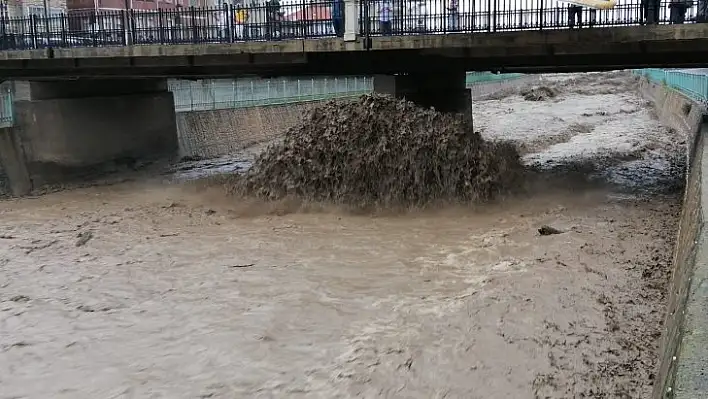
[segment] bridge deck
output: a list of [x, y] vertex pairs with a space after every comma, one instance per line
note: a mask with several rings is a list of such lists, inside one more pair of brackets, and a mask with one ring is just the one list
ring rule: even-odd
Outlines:
[[246, 74], [333, 74], [348, 73], [369, 74], [441, 69], [528, 71], [561, 70], [591, 70], [656, 66], [688, 67], [708, 64], [708, 24], [660, 25], [562, 30], [524, 31], [498, 33], [438, 34], [378, 37], [350, 42], [337, 38], [331, 38], [213, 44], [152, 45], [40, 49], [0, 52], [0, 74], [7, 77], [118, 76], [203, 76]]

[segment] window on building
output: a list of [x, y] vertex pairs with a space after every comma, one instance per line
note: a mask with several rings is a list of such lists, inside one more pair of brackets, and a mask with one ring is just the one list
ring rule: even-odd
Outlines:
[[[26, 6], [26, 16], [33, 16], [43, 18], [44, 16], [44, 8], [41, 6]], [[65, 11], [61, 8], [50, 7], [47, 13], [51, 16], [55, 16], [62, 15]]]

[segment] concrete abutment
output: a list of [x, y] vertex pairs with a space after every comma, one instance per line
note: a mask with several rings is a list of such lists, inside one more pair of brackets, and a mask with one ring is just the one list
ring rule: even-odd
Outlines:
[[81, 80], [65, 82], [15, 82], [15, 125], [6, 133], [12, 136], [1, 142], [0, 156], [5, 170], [27, 170], [9, 177], [11, 190], [14, 195], [21, 195], [47, 184], [60, 183], [80, 176], [112, 161], [151, 158], [177, 155], [177, 140], [174, 101], [164, 79], [134, 80]]
[[463, 113], [471, 119], [472, 115], [472, 105], [471, 92], [466, 86], [466, 71], [451, 71], [448, 73], [392, 75], [375, 75], [373, 80], [374, 92], [392, 95], [398, 98], [404, 98], [424, 107], [432, 107], [441, 112], [450, 112]]

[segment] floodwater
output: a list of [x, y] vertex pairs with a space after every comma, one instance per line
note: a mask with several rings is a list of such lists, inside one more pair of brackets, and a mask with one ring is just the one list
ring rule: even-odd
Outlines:
[[[528, 194], [487, 206], [373, 216], [353, 215], [327, 208], [316, 212], [291, 212], [284, 205], [263, 211], [226, 198], [218, 188], [196, 190], [193, 185], [148, 179], [107, 186], [90, 187], [0, 203], [0, 398], [610, 398], [647, 398], [651, 389], [680, 196], [659, 189], [657, 180], [626, 188], [595, 168], [599, 183], [539, 186]], [[591, 127], [579, 131], [570, 127], [598, 93], [575, 93], [567, 81], [588, 80], [582, 87], [605, 87], [608, 75], [557, 79], [562, 94], [548, 101], [528, 102], [517, 95], [477, 102], [474, 116], [487, 137], [505, 137], [525, 146], [528, 167], [556, 163], [553, 169], [603, 158], [602, 168], [623, 167], [635, 160], [664, 160], [674, 181], [681, 181], [681, 150], [663, 137], [670, 133], [653, 120], [644, 103], [618, 82], [616, 98], [604, 97], [605, 119], [588, 115]], [[609, 128], [633, 143], [630, 159], [619, 145], [590, 151], [604, 143]], [[627, 102], [637, 103], [636, 125], [618, 123], [613, 115]], [[589, 151], [562, 153], [562, 131], [567, 139], [585, 142]], [[538, 229], [547, 224], [561, 233], [541, 236]], [[528, 133], [535, 123], [548, 128]]]

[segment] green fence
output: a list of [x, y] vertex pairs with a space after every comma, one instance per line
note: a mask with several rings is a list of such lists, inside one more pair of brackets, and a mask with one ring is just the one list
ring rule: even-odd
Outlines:
[[475, 84], [491, 82], [511, 80], [520, 78], [526, 75], [518, 73], [500, 74], [495, 74], [491, 72], [467, 72], [466, 82], [467, 86]]
[[654, 82], [666, 85], [681, 92], [686, 95], [696, 100], [703, 102], [708, 102], [708, 75], [701, 71], [672, 70], [656, 69], [643, 69], [641, 70], [635, 70], [634, 73], [645, 77]]
[[[221, 79], [196, 81], [182, 80], [170, 80], [169, 88], [173, 93], [177, 112], [196, 111], [250, 107], [283, 104], [359, 96], [373, 91], [373, 81], [372, 77], [356, 76], [342, 77], [283, 78], [265, 79]], [[466, 79], [467, 86], [514, 79], [524, 76], [523, 74], [494, 74], [490, 72], [469, 72]]]
[[227, 79], [192, 81], [180, 80], [171, 80], [168, 87], [174, 94], [176, 112], [237, 108], [294, 103], [357, 96], [373, 91], [373, 78], [353, 76], [349, 77], [286, 78], [260, 79]]

